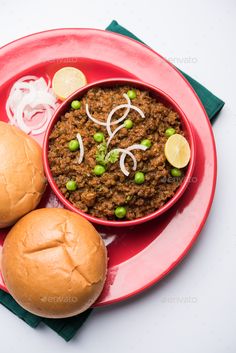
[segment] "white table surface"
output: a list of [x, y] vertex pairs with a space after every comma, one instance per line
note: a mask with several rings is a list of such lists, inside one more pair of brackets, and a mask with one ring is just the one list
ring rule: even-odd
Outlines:
[[28, 352], [40, 353], [63, 352], [98, 353], [109, 352], [135, 352], [188, 353], [208, 352], [213, 353], [232, 353], [236, 351], [236, 282], [235, 277], [236, 263], [235, 190], [236, 170], [235, 166], [236, 138], [236, 100], [235, 67], [236, 47], [235, 43], [236, 23], [236, 0], [161, 1], [153, 0], [98, 0], [78, 0], [54, 1], [46, 0], [32, 1], [0, 0], [0, 45], [31, 33], [53, 28], [68, 27], [91, 27], [104, 29], [113, 18], [128, 28], [152, 47], [202, 83], [225, 101], [226, 105], [214, 125], [214, 130], [218, 153], [218, 178], [216, 194], [209, 219], [197, 243], [182, 263], [163, 281], [141, 295], [126, 302], [94, 311], [72, 342], [67, 343], [51, 330], [43, 325], [34, 330], [0, 305], [0, 351], [5, 353]]

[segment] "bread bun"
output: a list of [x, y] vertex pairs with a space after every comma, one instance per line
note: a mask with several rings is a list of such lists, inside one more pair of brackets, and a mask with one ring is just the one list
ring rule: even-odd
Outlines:
[[92, 224], [79, 215], [64, 209], [47, 208], [32, 211], [15, 224], [7, 236], [3, 245], [2, 258], [2, 272], [5, 283], [11, 295], [25, 309], [39, 316], [50, 318], [60, 318], [73, 316], [84, 311], [92, 305], [98, 297], [103, 289], [106, 273], [107, 261], [106, 248], [102, 239]]
[[21, 217], [35, 208], [38, 204], [44, 192], [46, 184], [46, 180], [44, 175], [42, 159], [42, 152], [40, 147], [36, 141], [17, 128], [3, 122], [0, 122], [0, 204], [0, 228], [3, 228], [13, 224]]

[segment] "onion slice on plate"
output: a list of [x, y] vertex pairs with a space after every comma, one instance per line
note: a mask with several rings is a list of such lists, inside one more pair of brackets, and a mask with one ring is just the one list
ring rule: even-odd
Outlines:
[[50, 87], [51, 83], [50, 78], [46, 81], [43, 77], [39, 77], [31, 75], [28, 75], [21, 78], [14, 83], [10, 91], [6, 104], [6, 112], [11, 124], [16, 126], [28, 134], [31, 133], [34, 135], [42, 133], [46, 130], [48, 124], [54, 112], [58, 105], [57, 100]]
[[47, 128], [47, 126], [52, 116], [53, 112], [51, 108], [47, 106], [45, 106], [45, 110], [46, 112], [43, 117], [41, 121], [36, 125], [35, 124], [33, 131], [32, 129], [32, 134], [34, 135], [38, 135], [44, 132], [45, 130], [45, 124]]

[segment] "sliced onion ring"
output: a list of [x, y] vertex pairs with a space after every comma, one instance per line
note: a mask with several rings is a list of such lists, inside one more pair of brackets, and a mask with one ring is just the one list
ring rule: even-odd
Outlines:
[[[129, 113], [131, 104], [130, 99], [127, 94], [123, 94], [124, 98], [127, 100], [127, 104], [123, 104], [119, 105], [112, 109], [107, 118], [106, 124], [106, 128], [109, 135], [110, 137], [112, 134], [111, 127], [114, 123], [117, 124], [121, 122], [126, 118]], [[111, 122], [111, 120], [114, 114], [117, 110], [121, 109], [123, 108], [127, 108], [124, 114], [119, 119], [114, 122]]]
[[125, 125], [123, 124], [121, 125], [119, 125], [112, 133], [109, 138], [107, 142], [107, 147], [108, 147], [112, 139], [119, 130], [125, 127]]
[[[125, 155], [129, 155], [133, 161], [133, 170], [136, 170], [137, 166], [137, 162], [135, 156], [131, 152], [126, 149], [118, 148], [116, 148], [112, 150], [106, 155], [105, 160], [107, 161], [112, 153], [116, 151]], [[120, 165], [121, 171], [122, 171], [124, 175], [128, 176], [129, 174], [129, 173], [125, 167], [124, 162], [121, 162], [121, 158], [120, 160]]]
[[[130, 151], [137, 149], [145, 151], [148, 147], [140, 144], [135, 144], [126, 148], [122, 154], [120, 158], [120, 167], [123, 173], [127, 176], [129, 175], [129, 173], [125, 167], [125, 158], [127, 154], [130, 155]], [[137, 166], [137, 162], [136, 160], [136, 165], [135, 169], [132, 170], [136, 170]], [[136, 157], [132, 154], [134, 157], [134, 158]]]
[[[85, 106], [86, 112], [86, 113], [89, 119], [93, 121], [95, 123], [99, 125], [107, 127], [107, 120], [106, 122], [98, 120], [99, 119], [94, 118], [91, 114], [89, 110], [89, 109], [87, 102]], [[122, 117], [111, 123], [110, 124], [110, 125], [114, 125], [119, 123], [120, 122], [124, 119], [123, 116]], [[126, 106], [124, 107], [127, 107], [127, 104], [130, 104], [130, 101], [127, 95], [125, 93], [124, 96], [127, 100], [128, 103], [124, 105]]]
[[86, 113], [89, 119], [93, 121], [95, 123], [102, 126], [106, 126], [106, 122], [100, 121], [93, 117], [89, 111], [89, 108], [87, 102], [85, 106], [86, 112]]
[[113, 109], [109, 114], [107, 121], [107, 130], [110, 137], [112, 133], [110, 126], [116, 124], [117, 124], [122, 121], [126, 118], [130, 110], [128, 111], [127, 115], [125, 114], [120, 118], [113, 122], [110, 122], [113, 115], [116, 111], [123, 108], [127, 108], [132, 109], [138, 112], [142, 118], [145, 118], [145, 116], [142, 110], [134, 105], [123, 104], [113, 108]]
[[[32, 75], [28, 75], [21, 78], [14, 83], [10, 91], [6, 104], [6, 112], [11, 124], [18, 127], [27, 133], [38, 134], [43, 133], [46, 129], [49, 122], [57, 106], [57, 100], [51, 91], [50, 86], [50, 79], [46, 80], [42, 77], [37, 77]], [[37, 117], [40, 117], [40, 121], [38, 121]]]
[[79, 143], [80, 149], [80, 154], [77, 160], [78, 160], [78, 164], [81, 164], [83, 160], [84, 156], [84, 147], [81, 135], [80, 136], [80, 132], [79, 134], [78, 132], [76, 136]]
[[[34, 127], [32, 131], [33, 136], [34, 135], [38, 135], [44, 132], [52, 116], [53, 112], [52, 109], [45, 105], [45, 109], [46, 113], [41, 121], [36, 125]], [[46, 127], [45, 126], [46, 124]]]
[[145, 151], [146, 149], [147, 151], [148, 147], [141, 144], [134, 144], [128, 147], [127, 148], [128, 151], [131, 151], [136, 149]]

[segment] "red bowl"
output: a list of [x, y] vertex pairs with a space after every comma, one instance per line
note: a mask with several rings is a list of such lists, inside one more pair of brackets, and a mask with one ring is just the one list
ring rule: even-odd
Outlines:
[[[177, 201], [182, 195], [186, 189], [191, 179], [194, 168], [196, 155], [195, 148], [194, 132], [185, 114], [174, 100], [161, 90], [156, 87], [138, 80], [119, 78], [112, 79], [108, 79], [94, 82], [83, 87], [76, 91], [63, 102], [55, 112], [49, 124], [44, 138], [43, 147], [43, 159], [45, 171], [47, 177], [50, 185], [55, 194], [66, 208], [84, 217], [93, 223], [94, 223], [106, 226], [124, 227], [131, 226], [143, 223], [153, 219], [161, 215], [177, 202]], [[113, 87], [116, 85], [128, 85], [148, 91], [161, 102], [167, 106], [173, 108], [179, 115], [185, 135], [190, 145], [191, 152], [191, 156], [185, 176], [182, 183], [177, 190], [174, 196], [164, 205], [156, 211], [146, 216], [130, 221], [111, 221], [97, 218], [85, 213], [74, 206], [65, 198], [58, 188], [52, 176], [48, 160], [48, 147], [50, 134], [54, 126], [63, 114], [70, 109], [71, 102], [75, 99], [80, 99], [90, 88], [97, 87]]]

